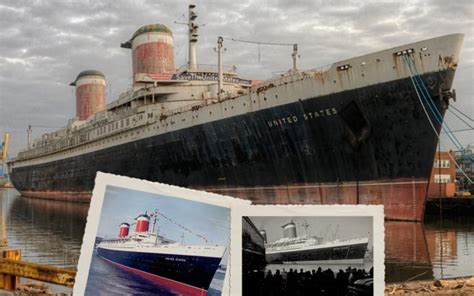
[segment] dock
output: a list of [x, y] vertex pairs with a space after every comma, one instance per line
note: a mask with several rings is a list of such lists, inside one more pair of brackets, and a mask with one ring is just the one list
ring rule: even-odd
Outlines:
[[472, 196], [468, 197], [456, 196], [454, 197], [443, 197], [429, 198], [426, 203], [425, 216], [431, 216], [440, 215], [441, 212], [443, 216], [469, 216], [473, 215], [474, 211], [474, 197]]
[[19, 281], [20, 277], [53, 284], [61, 285], [69, 288], [73, 287], [75, 281], [76, 271], [62, 268], [59, 268], [47, 265], [33, 263], [19, 260], [21, 259], [21, 254], [20, 250], [3, 248], [0, 249], [2, 257], [0, 259], [0, 290], [11, 291], [15, 291], [19, 286]]

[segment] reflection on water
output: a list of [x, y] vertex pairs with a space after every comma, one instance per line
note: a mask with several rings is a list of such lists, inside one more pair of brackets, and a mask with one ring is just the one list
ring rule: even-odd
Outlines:
[[21, 251], [22, 260], [61, 267], [70, 268], [76, 268], [77, 262], [79, 257], [83, 234], [89, 205], [85, 204], [63, 202], [35, 199], [20, 197], [17, 191], [10, 189], [0, 191], [1, 198], [0, 207], [2, 218], [6, 223], [6, 236], [9, 247], [20, 249]]
[[425, 224], [425, 230], [427, 239], [427, 243], [433, 267], [435, 278], [447, 278], [457, 276], [461, 276], [474, 275], [474, 217], [465, 217], [461, 218], [448, 220], [443, 220], [443, 224], [435, 221], [427, 221]]
[[474, 275], [474, 218], [445, 218], [442, 222], [434, 218], [428, 218], [424, 224], [420, 223], [400, 222], [385, 222], [386, 248], [386, 283], [399, 282], [411, 279], [426, 280], [457, 277]]

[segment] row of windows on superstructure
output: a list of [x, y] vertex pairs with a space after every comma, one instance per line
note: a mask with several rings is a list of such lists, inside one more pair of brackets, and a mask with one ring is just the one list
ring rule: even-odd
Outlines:
[[[90, 140], [90, 131], [88, 133], [80, 136], [81, 138], [76, 136], [67, 140], [64, 140], [59, 143], [53, 144], [53, 147], [49, 146], [43, 147], [39, 147], [37, 151], [40, 155], [41, 154], [64, 148], [68, 146], [73, 146], [73, 145], [82, 143], [86, 141]], [[96, 129], [96, 136], [100, 136], [105, 135], [111, 132], [130, 126], [130, 119], [132, 118], [128, 118], [100, 127]], [[138, 120], [143, 120], [143, 114], [138, 115]], [[149, 113], [147, 118], [153, 118], [153, 113]], [[198, 117], [197, 113], [195, 116], [192, 116], [193, 119]], [[278, 95], [276, 94], [274, 99], [278, 99]], [[32, 151], [31, 150], [31, 155], [37, 154]], [[245, 102], [243, 102], [243, 106], [247, 106]], [[227, 107], [225, 107], [223, 111], [227, 111]], [[209, 115], [212, 115], [212, 111], [209, 111]], [[182, 122], [187, 121], [183, 117]], [[264, 97], [265, 102], [268, 97]], [[255, 98], [252, 102], [256, 103]], [[231, 109], [235, 108], [231, 105]], [[30, 155], [30, 153], [27, 154]]]
[[103, 135], [107, 133], [121, 129], [130, 125], [130, 118], [126, 118], [128, 119], [123, 119], [114, 123], [109, 124], [101, 127], [97, 129], [96, 134], [97, 132], [97, 136]]
[[[42, 154], [55, 151], [54, 150], [60, 149], [82, 143], [91, 139], [90, 136], [91, 132], [87, 132], [89, 133], [83, 135], [74, 137], [67, 140], [64, 140], [58, 143], [44, 147], [37, 148], [38, 150], [29, 152], [27, 156], [31, 156], [37, 153]], [[105, 135], [111, 132], [116, 131], [125, 127], [129, 127], [131, 122], [130, 119], [132, 118], [127, 118], [116, 122], [105, 125], [96, 129], [96, 136], [100, 136]], [[138, 119], [139, 121], [143, 119], [143, 114], [139, 114]], [[148, 118], [153, 118], [153, 113], [148, 113]], [[198, 118], [198, 114], [192, 116], [193, 119]], [[276, 94], [274, 99], [278, 99], [278, 95]], [[245, 102], [243, 102], [243, 106], [247, 106]], [[227, 106], [223, 109], [227, 112]], [[209, 111], [209, 115], [212, 115], [212, 111]], [[265, 102], [268, 97], [264, 97]], [[256, 103], [255, 98], [252, 102]], [[163, 125], [164, 126], [168, 126], [168, 123]], [[185, 118], [180, 121], [184, 122]], [[234, 105], [230, 107], [233, 109]], [[175, 122], [171, 122], [172, 125]]]
[[[90, 132], [79, 136], [65, 140], [61, 143], [70, 143], [65, 145], [63, 144], [56, 146], [56, 144], [50, 145], [43, 147], [35, 149], [35, 151], [30, 151], [26, 152], [23, 156], [35, 156], [34, 152], [38, 152], [38, 154], [43, 154], [47, 153], [52, 152], [59, 148], [59, 149], [63, 148], [84, 142], [89, 140]], [[139, 130], [126, 133], [122, 135], [109, 138], [103, 140], [95, 141], [85, 144], [85, 146], [68, 151], [58, 153], [58, 155], [64, 155], [75, 152], [82, 149], [94, 147], [118, 140], [124, 139], [135, 134], [137, 135], [141, 134]], [[100, 128], [106, 132], [109, 131], [115, 131], [116, 128], [117, 130], [120, 122], [116, 122]], [[121, 127], [130, 125], [130, 117], [120, 123]], [[139, 115], [138, 118], [139, 120], [143, 119], [143, 115]], [[145, 133], [147, 129], [143, 129], [141, 132]], [[154, 129], [159, 129], [159, 126], [155, 126]], [[149, 127], [148, 130], [150, 132], [152, 128]]]
[[[97, 136], [103, 135], [123, 128], [126, 127], [130, 126], [130, 119], [132, 118], [126, 118], [104, 126], [98, 128], [96, 132]], [[143, 118], [143, 114], [139, 114], [138, 117], [138, 121], [141, 121]], [[149, 118], [153, 118], [153, 113], [149, 113], [148, 116]], [[133, 120], [137, 120], [134, 117]]]

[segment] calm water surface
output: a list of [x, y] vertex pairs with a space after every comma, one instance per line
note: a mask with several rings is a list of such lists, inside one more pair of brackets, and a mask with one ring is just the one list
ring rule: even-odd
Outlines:
[[[424, 224], [407, 222], [385, 222], [386, 268], [386, 282], [398, 282], [410, 279], [428, 279], [456, 277], [474, 275], [474, 218], [464, 218], [460, 219], [446, 218], [442, 221], [433, 217], [428, 217]], [[6, 226], [6, 237], [10, 247], [21, 249], [23, 260], [61, 267], [75, 268], [79, 257], [88, 208], [88, 204], [82, 204], [32, 199], [20, 197], [17, 191], [10, 189], [0, 189], [0, 209], [1, 217]], [[101, 263], [95, 272], [101, 272], [100, 268], [110, 271], [110, 267]], [[129, 286], [125, 285], [129, 288], [139, 283], [138, 279], [134, 279]], [[216, 278], [214, 285], [219, 285], [221, 279]], [[120, 279], [120, 274], [115, 275]], [[100, 260], [99, 257], [92, 260]]]
[[386, 248], [386, 258], [385, 262], [386, 272], [386, 282], [399, 282], [411, 279], [426, 280], [470, 276], [474, 275], [474, 217], [444, 218], [442, 221], [436, 217], [426, 217], [425, 223], [385, 222]]
[[[5, 233], [9, 248], [21, 249], [21, 258], [26, 261], [66, 268], [76, 268], [79, 257], [88, 208], [88, 204], [57, 202], [35, 199], [23, 198], [13, 189], [0, 189], [0, 207], [1, 223], [5, 225]], [[54, 292], [71, 292], [72, 290], [64, 287], [51, 285]], [[30, 281], [21, 278], [21, 282]]]
[[[0, 189], [0, 204], [1, 222], [6, 225], [6, 237], [10, 248], [20, 249], [22, 260], [66, 268], [76, 268], [79, 257], [89, 204], [85, 204], [34, 199], [20, 197], [17, 191], [10, 189]], [[179, 295], [179, 294], [167, 291], [138, 277], [125, 272], [106, 262], [98, 257], [94, 256], [90, 278], [92, 279], [98, 275], [107, 275], [113, 282], [113, 289], [103, 290], [103, 282], [90, 281], [91, 287], [88, 291], [90, 295], [125, 295], [129, 294], [138, 295]], [[209, 296], [219, 295], [223, 285], [225, 272], [219, 269], [214, 278], [208, 293]], [[71, 289], [53, 285], [54, 292], [71, 292]]]

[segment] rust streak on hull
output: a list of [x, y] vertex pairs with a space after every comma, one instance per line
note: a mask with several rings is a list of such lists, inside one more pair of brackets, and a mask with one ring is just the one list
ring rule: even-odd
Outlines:
[[[196, 189], [227, 195], [250, 200], [256, 204], [354, 204], [385, 205], [385, 218], [391, 220], [422, 221], [424, 212], [428, 180], [420, 179], [400, 178], [396, 179], [387, 179], [359, 182], [330, 183], [308, 184], [296, 184], [284, 186], [238, 187], [231, 188], [219, 187], [207, 188], [201, 187]], [[91, 192], [34, 191], [21, 191], [22, 195], [27, 197], [77, 202], [89, 202], [92, 194]]]

